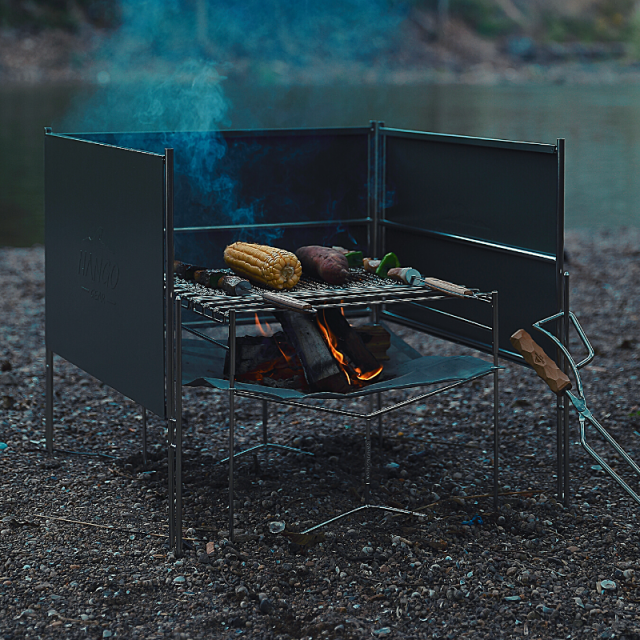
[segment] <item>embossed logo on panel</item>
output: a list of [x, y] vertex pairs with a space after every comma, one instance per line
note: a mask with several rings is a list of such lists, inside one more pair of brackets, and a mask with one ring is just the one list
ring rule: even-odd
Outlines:
[[115, 258], [115, 254], [102, 239], [103, 230], [100, 226], [94, 235], [86, 237], [82, 240], [78, 258], [77, 274], [79, 278], [81, 287], [94, 301], [115, 305], [114, 294], [120, 280], [120, 268]]

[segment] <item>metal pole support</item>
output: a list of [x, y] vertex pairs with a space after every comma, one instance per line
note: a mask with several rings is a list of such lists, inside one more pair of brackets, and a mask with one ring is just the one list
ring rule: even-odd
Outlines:
[[147, 413], [146, 408], [142, 407], [142, 449], [143, 463], [146, 467], [147, 463]]
[[500, 443], [499, 432], [499, 372], [498, 368], [499, 364], [499, 325], [498, 302], [498, 291], [493, 291], [491, 295], [492, 299], [492, 318], [493, 364], [495, 368], [493, 373], [494, 417], [494, 471], [493, 496], [494, 508], [498, 509], [499, 459], [499, 447]]
[[267, 400], [263, 400], [262, 407], [262, 416], [263, 444], [266, 445], [268, 444], [268, 404]]
[[236, 359], [236, 315], [235, 310], [229, 310], [229, 446], [229, 537], [232, 542], [234, 541], [234, 453], [235, 409], [235, 381]]
[[[565, 394], [563, 398], [564, 411], [563, 418], [564, 450], [564, 505], [567, 509], [570, 505], [570, 444], [569, 421], [569, 400]], [[563, 307], [564, 311], [563, 320], [563, 343], [565, 348], [569, 349], [570, 310], [569, 303], [569, 273], [565, 271], [563, 279], [563, 288], [564, 300]], [[569, 364], [566, 356], [564, 359], [564, 370], [568, 375], [569, 369]]]
[[46, 351], [46, 370], [45, 374], [46, 382], [45, 401], [46, 405], [45, 412], [45, 429], [46, 447], [49, 454], [53, 455], [53, 400], [54, 388], [53, 375], [54, 371], [53, 358], [53, 352], [47, 348]]
[[175, 485], [176, 495], [175, 501], [176, 501], [175, 511], [176, 515], [176, 556], [182, 555], [182, 314], [181, 297], [176, 297], [176, 354], [175, 359], [176, 379], [175, 383], [176, 389], [175, 405], [176, 423], [176, 431], [175, 435], [176, 443], [176, 481]]

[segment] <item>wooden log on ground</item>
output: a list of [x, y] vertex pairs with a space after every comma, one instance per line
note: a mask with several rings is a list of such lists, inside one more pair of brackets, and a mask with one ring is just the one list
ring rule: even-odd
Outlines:
[[347, 376], [339, 367], [321, 333], [314, 316], [284, 311], [274, 313], [292, 346], [293, 345], [302, 364], [309, 387], [314, 391], [327, 391], [343, 393], [349, 391], [349, 384]]

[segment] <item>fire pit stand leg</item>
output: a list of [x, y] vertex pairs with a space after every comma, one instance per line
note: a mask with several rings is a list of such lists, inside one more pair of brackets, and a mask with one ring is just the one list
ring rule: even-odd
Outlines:
[[234, 441], [235, 419], [235, 380], [236, 358], [236, 317], [234, 309], [229, 311], [229, 446], [229, 456], [228, 460], [229, 464], [229, 537], [232, 542], [234, 541]]
[[[258, 467], [257, 457], [256, 454], [259, 450], [269, 448], [279, 449], [304, 455], [314, 456], [315, 454], [298, 448], [276, 443], [270, 443], [268, 440], [268, 400], [262, 400], [262, 412], [263, 442], [233, 454], [236, 459], [249, 453], [253, 454], [256, 467]], [[222, 464], [228, 461], [228, 457], [217, 462], [216, 464]]]
[[[378, 431], [379, 445], [382, 449], [383, 441], [383, 432], [382, 415], [378, 415]], [[377, 399], [377, 409], [381, 411], [382, 405], [382, 396], [381, 392], [376, 393]]]
[[146, 467], [147, 463], [147, 415], [146, 408], [142, 407], [142, 447], [143, 463]]
[[265, 400], [263, 400], [262, 407], [262, 416], [263, 438], [263, 443], [265, 446], [268, 445], [268, 433], [267, 429], [268, 421], [268, 402]]
[[175, 487], [176, 551], [177, 556], [182, 556], [182, 440], [182, 311], [181, 300], [178, 296], [176, 300], [176, 373], [175, 424], [176, 466], [175, 474], [176, 478]]
[[49, 454], [53, 454], [53, 373], [54, 369], [53, 362], [53, 351], [47, 348], [46, 351], [46, 403], [45, 426], [46, 447]]
[[494, 462], [493, 496], [494, 508], [498, 509], [499, 469], [499, 409], [499, 338], [498, 321], [499, 317], [498, 310], [498, 291], [493, 291], [491, 295], [492, 305], [493, 324], [492, 329], [493, 333], [492, 337], [493, 347], [493, 363], [495, 368], [493, 374], [493, 392], [494, 414]]
[[[563, 447], [564, 461], [563, 478], [564, 482], [563, 493], [563, 503], [567, 509], [570, 505], [570, 444], [569, 421], [569, 402], [565, 393], [563, 400], [564, 409], [563, 418], [563, 434], [564, 438]], [[569, 347], [569, 336], [570, 326], [569, 309], [569, 273], [565, 272], [563, 278], [563, 343], [568, 350]], [[566, 358], [563, 358], [564, 369], [565, 373], [569, 374], [569, 364]]]
[[[371, 417], [366, 417], [365, 434], [365, 475], [364, 498], [366, 506], [370, 503], [371, 495], [370, 493], [371, 481]], [[373, 413], [374, 405], [374, 396], [370, 394], [370, 413]]]
[[168, 441], [168, 495], [169, 529], [169, 547], [175, 550], [176, 542], [175, 504], [175, 445], [174, 441], [175, 437], [175, 431], [174, 427], [175, 421], [171, 416], [168, 421], [168, 431], [167, 435]]

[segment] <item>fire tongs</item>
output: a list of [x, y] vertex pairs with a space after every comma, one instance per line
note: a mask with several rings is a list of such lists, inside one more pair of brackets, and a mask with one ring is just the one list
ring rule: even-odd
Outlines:
[[611, 478], [617, 482], [636, 503], [640, 504], [640, 496], [625, 481], [587, 442], [585, 426], [587, 422], [596, 429], [633, 470], [637, 477], [640, 478], [640, 468], [621, 446], [595, 418], [587, 406], [579, 370], [594, 359], [595, 353], [585, 333], [573, 312], [568, 313], [569, 318], [588, 353], [587, 357], [577, 364], [564, 344], [549, 331], [541, 326], [564, 317], [564, 311], [557, 314], [533, 324], [533, 327], [551, 339], [563, 354], [574, 376], [577, 388], [575, 393], [570, 391], [572, 384], [569, 378], [532, 338], [527, 332], [521, 329], [511, 336], [511, 341], [515, 348], [519, 351], [526, 361], [557, 395], [565, 394], [577, 412], [580, 426], [580, 443], [583, 448], [604, 470]]

